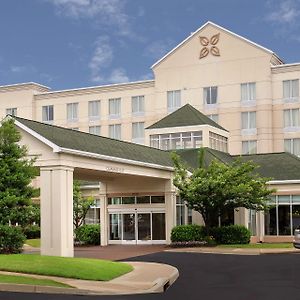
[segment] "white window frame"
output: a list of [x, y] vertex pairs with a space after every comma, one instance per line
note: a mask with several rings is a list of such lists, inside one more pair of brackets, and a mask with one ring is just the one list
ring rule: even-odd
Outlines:
[[[78, 111], [79, 103], [77, 102], [73, 102], [75, 103], [67, 103], [67, 121], [70, 122], [77, 122], [78, 120]], [[70, 110], [68, 109], [71, 107], [71, 110]], [[71, 115], [70, 112], [70, 111], [71, 111]]]
[[257, 140], [248, 140], [246, 141], [242, 141], [242, 154], [257, 154]]
[[[42, 106], [42, 122], [48, 123], [52, 124], [54, 120], [54, 105], [45, 105], [47, 106]], [[51, 117], [51, 109], [52, 111], [52, 120]]]
[[132, 96], [131, 100], [132, 108], [132, 115], [135, 116], [140, 116], [144, 115], [145, 111], [145, 96], [141, 95], [139, 96]]
[[11, 108], [7, 108], [6, 111], [6, 115], [17, 116], [17, 108], [15, 107]]
[[[109, 127], [109, 137], [113, 139], [116, 139], [121, 140], [122, 137], [121, 124], [110, 124]], [[119, 133], [117, 132], [119, 129]]]
[[[248, 82], [246, 83], [242, 83], [241, 86], [241, 101], [242, 105], [247, 106], [251, 105], [255, 105], [256, 101], [256, 83], [254, 82]], [[253, 87], [253, 92], [251, 92], [251, 90]], [[244, 90], [246, 91], [243, 91]]]
[[[203, 90], [203, 102], [205, 107], [208, 108], [215, 108], [217, 106], [218, 102], [218, 86], [212, 86], [208, 87], [204, 87]], [[215, 103], [212, 103], [212, 90], [215, 89], [216, 91], [216, 96]]]
[[[136, 122], [132, 123], [132, 142], [135, 143], [140, 144], [144, 144], [145, 140], [144, 122]], [[135, 136], [135, 133], [141, 134], [136, 136]]]
[[108, 103], [109, 105], [109, 118], [112, 119], [117, 119], [121, 117], [121, 98], [110, 98]]
[[[283, 80], [282, 85], [283, 88], [282, 89], [283, 101], [288, 103], [291, 102], [298, 102], [299, 100], [299, 79], [293, 79], [291, 80]], [[296, 84], [296, 88], [294, 91], [293, 89], [295, 83]]]
[[[241, 115], [241, 129], [242, 127], [241, 134], [244, 135], [253, 135], [257, 134], [256, 115], [256, 111], [248, 111], [246, 112], [242, 112]], [[255, 127], [251, 127], [251, 115], [254, 115], [255, 117]], [[243, 126], [243, 119], [245, 115], [246, 117], [246, 122], [245, 122], [247, 125], [245, 129]]]
[[92, 125], [94, 126], [89, 126], [89, 133], [92, 134], [100, 136], [101, 134], [101, 126], [99, 125]]
[[287, 132], [291, 132], [300, 130], [300, 109], [298, 108], [294, 108], [296, 109], [286, 109], [283, 111], [284, 127], [284, 131]]
[[[100, 114], [101, 110], [100, 106], [101, 104], [100, 100], [93, 100], [88, 102], [88, 112], [89, 120], [99, 120], [100, 118], [101, 112]], [[95, 111], [96, 109], [96, 113]]]
[[176, 110], [181, 107], [181, 90], [175, 90], [171, 91], [167, 91], [167, 108], [168, 112], [172, 112]]
[[[297, 156], [300, 157], [300, 142], [300, 138], [292, 138], [290, 139], [284, 139], [284, 148], [285, 152], [288, 152]], [[296, 147], [298, 147], [299, 149], [297, 153]]]
[[207, 115], [211, 120], [218, 124], [219, 120], [219, 115], [217, 114], [210, 114], [208, 115]]

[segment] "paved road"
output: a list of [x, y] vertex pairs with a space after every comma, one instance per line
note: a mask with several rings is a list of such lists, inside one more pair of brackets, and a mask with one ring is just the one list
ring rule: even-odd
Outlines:
[[150, 261], [167, 263], [176, 266], [179, 270], [180, 276], [173, 286], [167, 290], [164, 294], [156, 294], [125, 296], [89, 296], [67, 296], [49, 295], [6, 293], [0, 293], [0, 300], [7, 300], [18, 299], [27, 300], [90, 300], [97, 299], [122, 300], [133, 299], [145, 300], [176, 299], [189, 300], [198, 299], [196, 300], [206, 299], [213, 300], [217, 299], [244, 300], [275, 300], [300, 299], [300, 254], [289, 254], [249, 256], [210, 254], [172, 253], [161, 252], [131, 259], [133, 261]]

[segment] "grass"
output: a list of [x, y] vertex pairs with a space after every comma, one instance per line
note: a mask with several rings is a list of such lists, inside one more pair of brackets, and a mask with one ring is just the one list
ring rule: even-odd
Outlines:
[[103, 260], [82, 258], [70, 258], [50, 256], [31, 255], [21, 254], [15, 254], [13, 255], [0, 255], [0, 270], [5, 271], [52, 276], [98, 281], [107, 281], [127, 273], [133, 270], [133, 267], [128, 264]]
[[39, 248], [40, 248], [40, 239], [29, 239], [25, 241], [25, 245], [26, 244], [32, 247]]
[[293, 244], [291, 243], [258, 243], [254, 244], [239, 244], [223, 245], [219, 245], [216, 247], [225, 248], [240, 248], [259, 249], [280, 249], [293, 248]]
[[74, 288], [70, 286], [69, 285], [54, 281], [55, 280], [44, 279], [32, 278], [24, 276], [12, 275], [8, 275], [0, 274], [0, 283], [17, 284], [35, 285], [44, 286], [64, 287], [65, 288]]

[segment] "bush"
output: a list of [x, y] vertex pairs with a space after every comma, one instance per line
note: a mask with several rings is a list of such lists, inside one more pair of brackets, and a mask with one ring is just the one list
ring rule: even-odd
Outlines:
[[20, 253], [22, 250], [23, 245], [26, 238], [22, 232], [22, 228], [5, 225], [0, 225], [0, 252], [1, 254], [5, 254]]
[[26, 226], [23, 230], [23, 232], [27, 239], [33, 239], [40, 238], [40, 227], [37, 225], [28, 225], [30, 226]]
[[217, 244], [248, 244], [250, 241], [251, 233], [246, 227], [239, 225], [231, 225], [229, 226], [225, 226], [212, 228], [211, 230], [211, 234], [214, 238]]
[[83, 225], [75, 229], [76, 240], [80, 242], [81, 244], [90, 245], [100, 245], [100, 225], [96, 224], [91, 224], [87, 225]]
[[172, 243], [188, 242], [192, 242], [197, 241], [197, 242], [204, 241], [206, 236], [205, 232], [205, 228], [202, 226], [193, 224], [191, 225], [179, 225], [173, 228], [171, 232], [171, 239]]

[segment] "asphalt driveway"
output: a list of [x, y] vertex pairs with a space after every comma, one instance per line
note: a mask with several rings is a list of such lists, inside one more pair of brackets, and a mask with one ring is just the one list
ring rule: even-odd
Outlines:
[[66, 300], [107, 299], [116, 300], [138, 299], [145, 300], [168, 299], [199, 300], [203, 299], [258, 300], [263, 299], [265, 300], [300, 299], [300, 254], [273, 254], [253, 256], [211, 254], [175, 253], [161, 252], [140, 257], [129, 259], [132, 261], [149, 261], [166, 263], [173, 265], [179, 269], [180, 275], [179, 279], [164, 294], [155, 294], [124, 296], [68, 296], [28, 294], [0, 293], [0, 299], [11, 300], [11, 299], [34, 300], [40, 299], [47, 300]]

